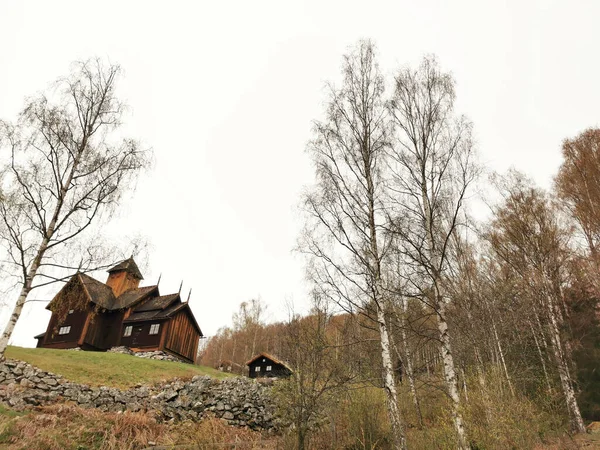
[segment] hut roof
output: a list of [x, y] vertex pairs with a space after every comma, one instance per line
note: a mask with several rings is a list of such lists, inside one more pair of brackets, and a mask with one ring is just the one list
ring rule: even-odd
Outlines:
[[293, 372], [293, 371], [286, 362], [270, 354], [265, 352], [261, 352], [255, 356], [247, 362], [246, 361], [246, 365], [249, 365], [258, 359], [263, 358], [265, 358], [269, 359], [275, 363], [283, 366], [289, 370]]

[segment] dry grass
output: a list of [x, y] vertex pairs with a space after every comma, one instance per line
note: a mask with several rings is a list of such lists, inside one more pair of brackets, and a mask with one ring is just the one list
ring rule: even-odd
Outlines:
[[198, 450], [220, 448], [241, 450], [270, 449], [279, 447], [277, 438], [246, 429], [232, 427], [217, 418], [209, 418], [199, 423], [186, 422], [175, 424], [158, 423], [151, 415], [140, 413], [125, 413], [121, 414], [109, 413], [67, 405], [56, 405], [36, 409], [23, 415], [9, 415], [0, 413], [0, 448], [9, 450], [134, 450], [157, 446], [161, 448], [194, 449]]
[[12, 347], [7, 347], [6, 357], [25, 361], [43, 370], [59, 374], [71, 381], [96, 386], [102, 385], [123, 388], [131, 387], [137, 384], [151, 384], [175, 378], [190, 378], [196, 375], [208, 375], [214, 378], [224, 378], [232, 375], [208, 367], [188, 364], [140, 358], [124, 354], [110, 353]]

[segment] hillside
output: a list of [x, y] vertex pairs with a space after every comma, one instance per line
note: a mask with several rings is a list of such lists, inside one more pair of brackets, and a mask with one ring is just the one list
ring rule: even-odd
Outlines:
[[6, 352], [6, 357], [25, 361], [43, 370], [61, 375], [71, 381], [96, 386], [102, 385], [123, 388], [131, 387], [137, 384], [150, 384], [178, 377], [183, 378], [189, 378], [198, 375], [206, 375], [216, 378], [222, 378], [231, 376], [210, 367], [133, 357], [129, 355], [113, 353], [75, 351], [14, 347], [9, 347]]

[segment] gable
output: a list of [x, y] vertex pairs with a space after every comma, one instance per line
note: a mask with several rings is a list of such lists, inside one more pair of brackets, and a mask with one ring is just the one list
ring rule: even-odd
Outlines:
[[92, 300], [89, 294], [78, 275], [76, 274], [63, 286], [46, 307], [49, 310], [55, 313], [67, 312], [68, 310], [75, 309], [86, 309], [88, 304]]

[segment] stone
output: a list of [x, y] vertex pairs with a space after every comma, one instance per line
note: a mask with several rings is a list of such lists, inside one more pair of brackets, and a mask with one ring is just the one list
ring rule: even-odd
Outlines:
[[90, 395], [87, 395], [83, 393], [80, 393], [77, 398], [77, 403], [82, 404], [86, 404], [90, 403], [91, 399]]
[[48, 376], [43, 378], [42, 377], [41, 381], [49, 386], [56, 386], [58, 383], [56, 379], [52, 377]]
[[31, 388], [35, 387], [35, 383], [26, 378], [23, 378], [22, 380], [21, 378], [20, 385], [23, 387], [27, 388]]

